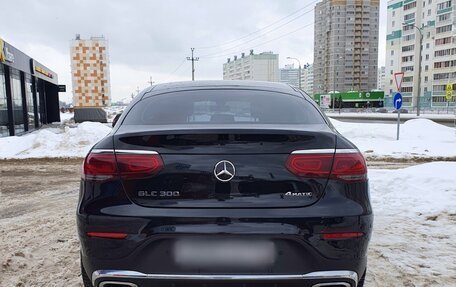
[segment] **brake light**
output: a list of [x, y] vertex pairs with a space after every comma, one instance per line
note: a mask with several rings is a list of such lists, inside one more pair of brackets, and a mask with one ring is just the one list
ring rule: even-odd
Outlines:
[[358, 152], [359, 153], [345, 153], [347, 154], [340, 153], [336, 153], [331, 173], [331, 177], [347, 181], [354, 181], [365, 180], [367, 177], [367, 169], [366, 164], [364, 158], [362, 154]]
[[326, 178], [330, 175], [333, 158], [333, 154], [291, 154], [288, 158], [286, 165], [287, 169], [294, 174], [299, 176], [308, 177], [321, 177]]
[[115, 154], [111, 151], [104, 151], [100, 152], [95, 150], [86, 157], [83, 167], [83, 179], [92, 180], [104, 180], [119, 176], [125, 179], [138, 178], [153, 175], [159, 172], [163, 167], [163, 162], [159, 154], [144, 153], [146, 154], [134, 153], [130, 154], [126, 153]]
[[141, 177], [155, 174], [159, 172], [163, 167], [163, 162], [161, 158], [158, 154], [117, 154], [116, 158], [120, 176], [123, 178], [128, 178], [128, 179]]
[[286, 164], [287, 169], [292, 173], [299, 176], [314, 178], [330, 178], [348, 181], [356, 181], [365, 180], [367, 176], [367, 167], [363, 156], [358, 152], [351, 153], [335, 152], [337, 153], [313, 154], [291, 154], [288, 158]]
[[125, 239], [128, 235], [127, 233], [109, 232], [87, 232], [87, 235], [90, 237], [104, 238], [113, 239]]
[[83, 173], [82, 175], [83, 179], [92, 180], [105, 180], [113, 177], [117, 175], [117, 167], [114, 154], [112, 153], [90, 153], [86, 158], [83, 165]]
[[325, 233], [321, 234], [321, 236], [322, 238], [327, 240], [342, 239], [348, 239], [361, 237], [365, 234], [361, 232], [344, 232], [342, 233]]

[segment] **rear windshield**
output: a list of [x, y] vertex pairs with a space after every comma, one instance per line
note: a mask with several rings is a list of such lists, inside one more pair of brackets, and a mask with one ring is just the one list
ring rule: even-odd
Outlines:
[[125, 125], [162, 125], [193, 124], [249, 124], [253, 123], [264, 124], [323, 124], [324, 120], [315, 107], [303, 98], [286, 94], [266, 91], [236, 90], [199, 90], [195, 91], [186, 91], [163, 94], [146, 98], [139, 102], [130, 110], [123, 123]]

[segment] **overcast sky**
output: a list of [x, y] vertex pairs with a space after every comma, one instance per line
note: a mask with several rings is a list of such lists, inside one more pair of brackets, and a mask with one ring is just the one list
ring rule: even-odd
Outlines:
[[[2, 25], [0, 25], [0, 37], [59, 74], [59, 83], [67, 85], [67, 93], [60, 94], [62, 100], [70, 102], [72, 98], [69, 46], [76, 34], [81, 34], [81, 38], [103, 35], [109, 40], [109, 48], [112, 96], [114, 102], [127, 97], [137, 89], [146, 88], [151, 75], [156, 83], [191, 79], [191, 62], [185, 60], [190, 54], [190, 47], [195, 47], [195, 55], [201, 59], [196, 63], [196, 79], [222, 79], [222, 66], [227, 58], [254, 49], [256, 54], [267, 50], [280, 54], [279, 67], [292, 63], [287, 56], [299, 58], [302, 64], [313, 62], [313, 9], [317, 1], [309, 0], [220, 0], [104, 1], [82, 0], [73, 1], [61, 0], [15, 0], [2, 2]], [[384, 64], [386, 25], [386, 1], [382, 0], [380, 9], [379, 66]], [[278, 21], [291, 14], [286, 20]]]

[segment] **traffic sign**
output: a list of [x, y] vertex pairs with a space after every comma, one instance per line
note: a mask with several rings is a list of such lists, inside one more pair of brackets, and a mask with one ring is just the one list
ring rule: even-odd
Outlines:
[[404, 72], [397, 72], [393, 74], [395, 75], [394, 76], [396, 84], [397, 90], [400, 91], [402, 82], [404, 76]]
[[450, 84], [450, 83], [446, 85], [446, 99], [447, 101], [451, 101], [452, 97], [453, 89], [453, 84]]
[[402, 96], [399, 92], [395, 94], [393, 100], [393, 105], [396, 110], [399, 110], [402, 106]]

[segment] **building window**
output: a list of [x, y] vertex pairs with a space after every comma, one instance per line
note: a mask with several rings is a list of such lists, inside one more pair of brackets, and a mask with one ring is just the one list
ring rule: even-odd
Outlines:
[[426, 58], [425, 56], [426, 60], [429, 60], [429, 54], [426, 54]]
[[449, 25], [444, 26], [440, 27], [437, 27], [436, 31], [437, 35], [439, 33], [443, 33], [447, 32], [452, 31], [452, 26], [451, 24]]
[[412, 3], [407, 4], [403, 6], [403, 10], [406, 11], [404, 10], [408, 10], [416, 7], [416, 2], [412, 2]]
[[25, 78], [25, 91], [27, 107], [28, 131], [29, 130], [33, 130], [35, 127], [35, 122], [34, 105], [33, 100], [32, 85], [32, 81], [31, 76], [27, 74]]
[[414, 49], [414, 45], [410, 45], [406, 46], [403, 46], [402, 48], [402, 52], [404, 52], [413, 51]]
[[8, 110], [7, 105], [5, 76], [4, 71], [3, 65], [0, 62], [0, 137], [9, 136], [8, 121]]
[[425, 71], [428, 71], [429, 67], [428, 65], [425, 65]]
[[12, 94], [13, 114], [13, 118], [15, 133], [16, 135], [24, 132], [24, 119], [22, 99], [22, 89], [21, 85], [20, 72], [15, 69], [11, 69], [11, 90]]
[[451, 43], [451, 38], [453, 37], [448, 37], [444, 38], [438, 39], [435, 40], [435, 44], [436, 46], [439, 45], [443, 45]]

